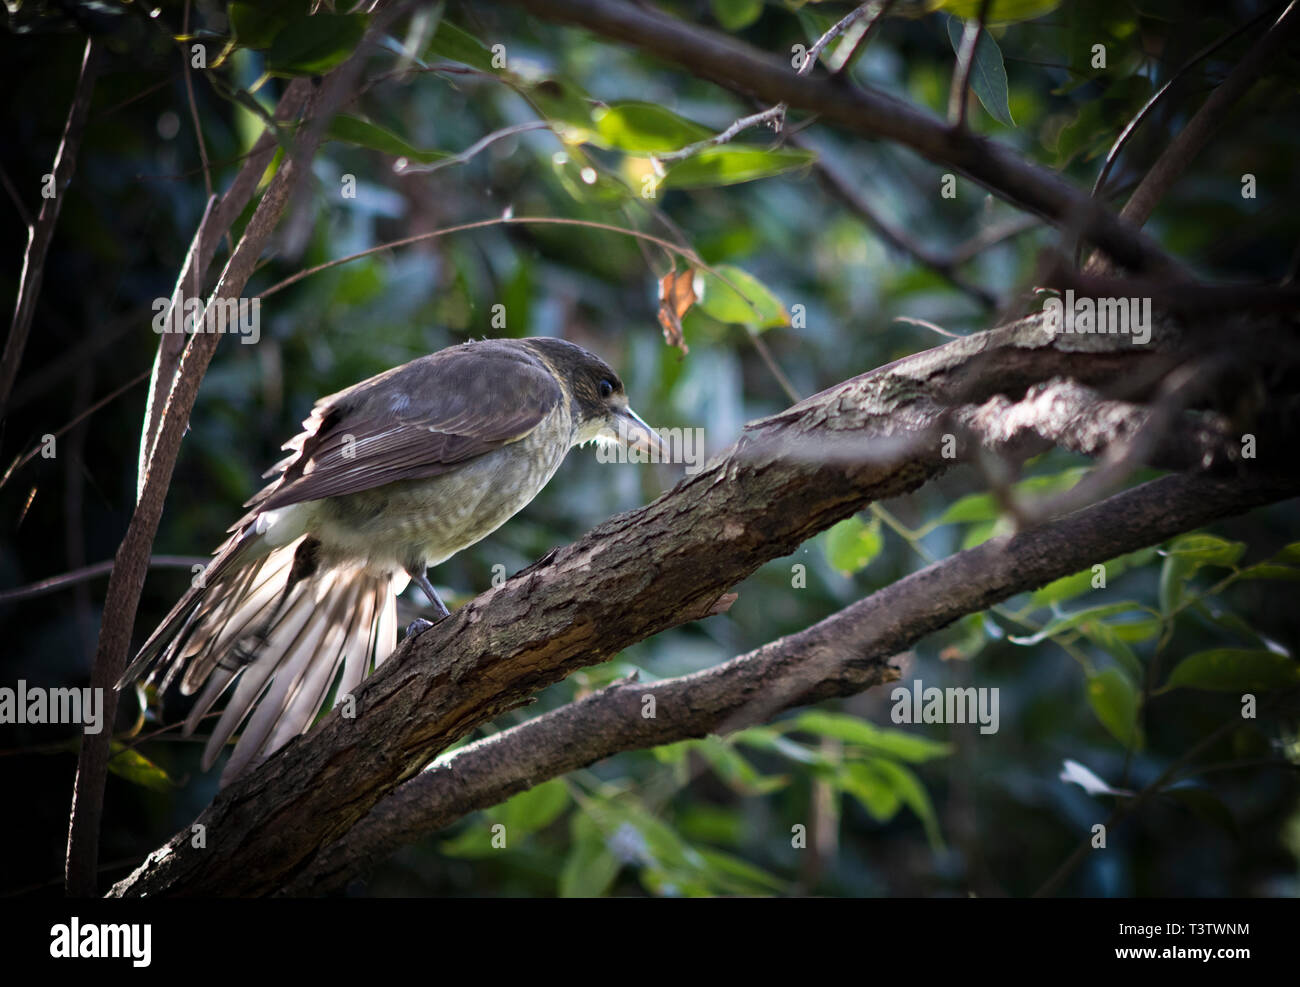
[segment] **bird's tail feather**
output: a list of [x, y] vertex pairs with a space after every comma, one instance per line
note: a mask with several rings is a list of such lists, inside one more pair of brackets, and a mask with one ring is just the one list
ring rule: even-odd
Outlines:
[[165, 668], [162, 689], [181, 671], [181, 693], [200, 693], [186, 720], [183, 732], [189, 736], [233, 683], [233, 691], [203, 752], [202, 765], [206, 771], [235, 732], [244, 726], [222, 775], [223, 785], [310, 727], [335, 684], [335, 705], [355, 690], [369, 670], [385, 659], [396, 647], [396, 596], [406, 587], [406, 573], [376, 572], [358, 564], [317, 568], [300, 575], [294, 564], [302, 538], [242, 565], [229, 565], [181, 601], [147, 643], [123, 680], [157, 658], [152, 675]]

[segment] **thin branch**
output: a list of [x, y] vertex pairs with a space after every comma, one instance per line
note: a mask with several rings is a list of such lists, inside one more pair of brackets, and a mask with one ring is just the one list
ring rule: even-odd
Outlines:
[[1106, 181], [1114, 164], [1133, 134], [1175, 84], [1192, 68], [1213, 53], [1250, 29], [1272, 12], [1266, 8], [1250, 20], [1214, 42], [1204, 47], [1178, 69], [1173, 74], [1141, 108], [1120, 134], [1109, 151], [1098, 174], [1091, 193], [1093, 197], [1100, 197]]
[[1139, 227], [1144, 224], [1157, 204], [1175, 183], [1189, 163], [1204, 147], [1212, 136], [1227, 119], [1232, 106], [1244, 96], [1264, 72], [1283, 51], [1290, 37], [1300, 26], [1300, 0], [1292, 0], [1262, 38], [1251, 48], [1223, 82], [1217, 87], [1183, 129], [1165, 149], [1121, 210], [1121, 218]]
[[782, 118], [785, 108], [783, 104], [779, 104], [763, 111], [738, 119], [722, 131], [710, 137], [672, 152], [654, 154], [651, 159], [656, 165], [656, 170], [662, 175], [664, 169], [657, 167], [665, 163], [671, 164], [690, 157], [706, 149], [729, 143], [737, 136], [750, 128], [764, 124], [773, 124]]
[[[838, 198], [887, 244], [911, 257], [924, 266], [932, 270], [988, 310], [997, 307], [997, 298], [988, 290], [968, 280], [958, 272], [956, 262], [931, 251], [916, 241], [904, 231], [888, 223], [860, 191], [859, 187], [827, 160], [825, 154], [818, 150], [814, 171], [825, 187]], [[791, 141], [797, 146], [816, 151], [818, 146], [802, 136]]]
[[991, 4], [991, 0], [981, 0], [976, 19], [965, 22], [961, 44], [954, 69], [948, 106], [948, 117], [950, 125], [956, 129], [964, 129], [966, 124], [966, 109], [970, 78], [975, 63], [977, 49]]
[[12, 182], [6, 170], [0, 166], [0, 182], [9, 196], [24, 226], [30, 228], [34, 223], [18, 191]]
[[22, 359], [43, 277], [45, 261], [62, 205], [75, 169], [77, 155], [83, 135], [96, 82], [101, 66], [100, 52], [92, 39], [87, 39], [79, 76], [53, 168], [54, 195], [44, 198], [35, 225], [28, 227], [28, 239], [14, 312], [0, 364], [0, 418], [4, 418], [8, 402]]
[[[142, 372], [106, 396], [90, 406], [52, 434], [56, 439], [77, 425], [86, 418], [142, 381], [148, 376], [148, 372]], [[18, 456], [0, 478], [0, 487], [4, 486], [15, 472], [38, 455], [43, 447], [43, 443], [39, 443], [25, 454]]]
[[1018, 237], [1041, 226], [1041, 220], [1033, 216], [1021, 215], [1012, 218], [998, 225], [988, 227], [954, 249], [949, 256], [949, 263], [956, 267], [960, 266], [986, 250], [1006, 240]]
[[869, 42], [883, 22], [896, 0], [881, 0], [877, 5], [877, 10], [866, 22], [857, 24], [846, 34], [844, 43], [826, 64], [832, 77], [838, 76], [852, 65], [859, 53]]
[[[210, 163], [208, 157], [205, 140], [195, 98], [189, 58], [182, 45], [181, 51], [183, 66], [183, 73], [188, 103], [194, 128], [203, 171], [206, 199], [210, 201], [213, 196], [213, 189]], [[186, 0], [184, 9], [182, 33], [185, 37], [189, 38], [189, 23], [191, 8], [191, 0]]]
[[[111, 573], [115, 560], [106, 560], [101, 562], [89, 565], [18, 588], [0, 591], [0, 604], [9, 603], [34, 598]], [[210, 559], [193, 556], [155, 555], [150, 558], [150, 568], [190, 568], [195, 565], [206, 563]]]
[[[690, 157], [706, 149], [729, 143], [742, 133], [753, 127], [766, 124], [779, 133], [783, 128], [787, 107], [785, 103], [778, 103], [762, 111], [738, 119], [725, 129], [714, 136], [671, 152], [654, 155], [652, 159], [659, 174], [663, 174], [662, 164], [676, 162]], [[808, 50], [797, 68], [797, 75], [804, 76], [811, 72], [824, 48], [851, 26], [872, 11], [877, 4], [874, 0], [856, 8], [820, 36]], [[883, 5], [886, 10], [892, 0]]]
[[551, 122], [544, 120], [538, 120], [506, 127], [486, 135], [462, 152], [425, 164], [410, 161], [401, 157], [394, 165], [393, 171], [398, 174], [421, 173], [430, 173], [445, 167], [467, 163], [477, 154], [497, 141], [519, 133], [552, 128]]

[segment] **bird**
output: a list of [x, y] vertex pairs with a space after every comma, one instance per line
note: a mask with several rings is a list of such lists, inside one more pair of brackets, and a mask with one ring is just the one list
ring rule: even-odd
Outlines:
[[[161, 697], [179, 676], [181, 694], [198, 696], [183, 725], [187, 737], [227, 691], [231, 694], [203, 751], [201, 767], [209, 771], [232, 736], [240, 734], [220, 778], [223, 787], [311, 726], [334, 688], [335, 706], [397, 648], [396, 597], [414, 582], [442, 620], [450, 613], [427, 578], [427, 570], [486, 537], [535, 498], [574, 446], [600, 440], [648, 451], [665, 448], [661, 438], [631, 408], [622, 382], [606, 361], [574, 343], [551, 337], [476, 340], [441, 349], [316, 401], [302, 431], [282, 447], [289, 454], [263, 475], [272, 481], [244, 505], [248, 510], [116, 682], [119, 690], [144, 675]], [[415, 621], [407, 633], [426, 631], [430, 623]]]

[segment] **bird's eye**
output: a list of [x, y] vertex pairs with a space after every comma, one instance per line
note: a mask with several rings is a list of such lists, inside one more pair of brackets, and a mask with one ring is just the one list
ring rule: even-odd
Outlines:
[[599, 380], [598, 391], [601, 398], [608, 398], [614, 393], [615, 387], [614, 382], [607, 378]]

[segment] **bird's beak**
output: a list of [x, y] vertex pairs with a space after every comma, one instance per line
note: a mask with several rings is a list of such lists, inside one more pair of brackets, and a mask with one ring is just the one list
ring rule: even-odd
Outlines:
[[658, 434], [645, 423], [629, 406], [615, 412], [613, 419], [613, 428], [621, 445], [649, 454], [657, 451], [662, 461], [665, 461], [669, 450]]

